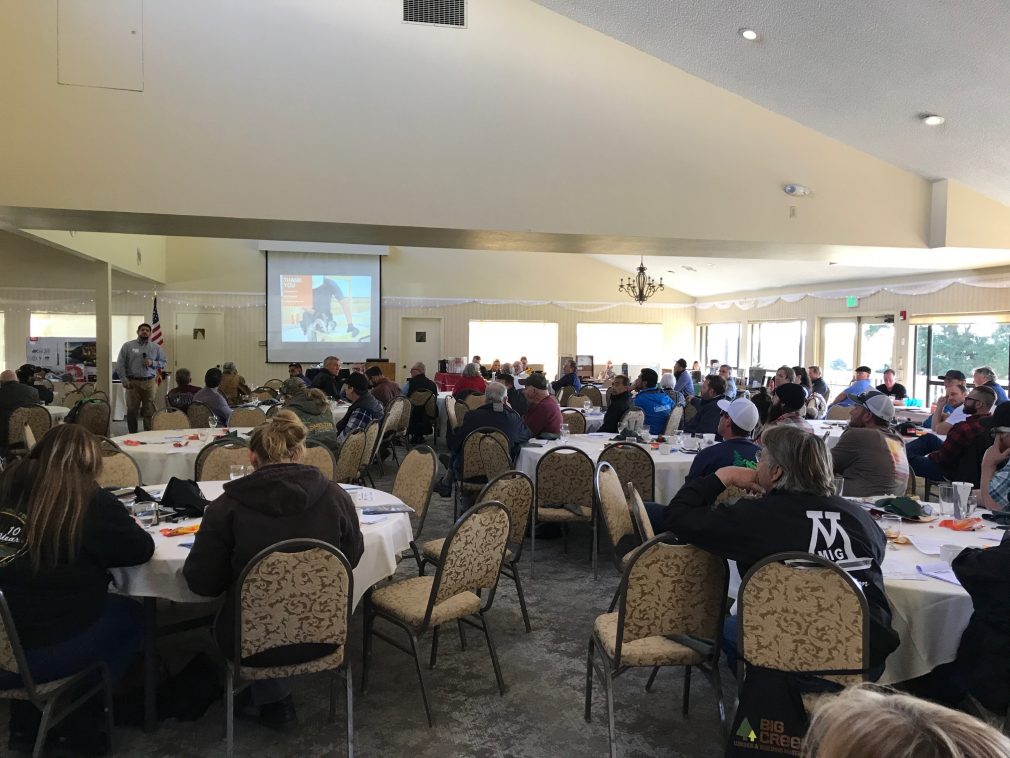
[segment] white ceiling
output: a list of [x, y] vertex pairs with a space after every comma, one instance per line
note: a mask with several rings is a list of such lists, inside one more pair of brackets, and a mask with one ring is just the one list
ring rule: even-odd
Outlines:
[[[831, 2], [827, 0], [703, 0], [535, 0], [542, 5], [818, 131], [924, 177], [954, 179], [1010, 205], [1010, 2], [1005, 0], [875, 0], [860, 2]], [[945, 125], [933, 128], [922, 126], [916, 117], [920, 112], [935, 112], [948, 118]], [[737, 33], [741, 27], [755, 28], [761, 36], [758, 43], [745, 42]]]

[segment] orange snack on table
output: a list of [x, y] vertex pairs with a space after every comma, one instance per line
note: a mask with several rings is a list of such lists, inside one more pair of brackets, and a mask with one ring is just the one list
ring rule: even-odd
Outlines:
[[977, 528], [981, 528], [982, 522], [981, 518], [967, 518], [963, 519], [944, 519], [940, 521], [938, 526], [951, 529], [955, 531], [972, 531]]
[[183, 526], [171, 528], [162, 528], [160, 532], [162, 536], [169, 537], [180, 536], [194, 533], [198, 531], [201, 525], [197, 524], [191, 524]]

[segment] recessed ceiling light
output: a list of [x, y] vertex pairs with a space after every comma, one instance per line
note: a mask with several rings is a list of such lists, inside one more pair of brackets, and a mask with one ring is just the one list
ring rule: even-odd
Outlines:
[[758, 33], [754, 29], [745, 27], [738, 30], [741, 37], [748, 41], [757, 41], [759, 37]]
[[922, 123], [929, 126], [938, 126], [945, 123], [945, 117], [935, 114], [923, 113], [919, 115], [919, 117]]

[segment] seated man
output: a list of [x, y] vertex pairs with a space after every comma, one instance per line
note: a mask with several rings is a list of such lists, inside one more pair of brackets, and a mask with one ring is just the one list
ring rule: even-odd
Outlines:
[[785, 384], [796, 383], [796, 374], [793, 368], [786, 365], [781, 365], [776, 371], [774, 381], [774, 387], [777, 388]]
[[870, 390], [874, 389], [870, 380], [872, 370], [868, 367], [864, 365], [856, 368], [854, 374], [854, 381], [834, 399], [832, 405], [851, 406], [854, 402], [852, 398]]
[[989, 430], [994, 442], [985, 452], [982, 463], [979, 504], [983, 507], [996, 511], [1010, 509], [1010, 466], [1007, 462], [1010, 458], [1010, 403], [1004, 403], [995, 410], [989, 420], [990, 424]]
[[645, 423], [652, 434], [661, 434], [664, 430], [667, 422], [674, 406], [673, 400], [664, 392], [657, 387], [659, 377], [656, 371], [650, 368], [642, 368], [632, 388], [638, 391], [634, 398], [634, 404], [643, 410], [645, 417]]
[[630, 378], [622, 374], [613, 377], [612, 383], [607, 392], [607, 399], [608, 405], [600, 431], [603, 432], [614, 433], [618, 432], [618, 425], [622, 417], [632, 406], [632, 400], [630, 392]]
[[907, 390], [903, 385], [895, 381], [896, 375], [894, 369], [888, 368], [883, 372], [883, 383], [877, 386], [876, 390], [891, 397], [894, 404], [903, 404], [907, 397]]
[[329, 356], [324, 359], [322, 370], [317, 373], [312, 380], [310, 386], [322, 390], [330, 399], [339, 399], [343, 381], [340, 377], [341, 362], [336, 356]]
[[724, 397], [725, 385], [723, 378], [717, 375], [706, 377], [702, 384], [700, 397], [690, 398], [689, 402], [698, 410], [689, 421], [684, 422], [684, 431], [693, 434], [717, 434], [721, 415], [721, 410], [718, 403]]
[[391, 400], [397, 397], [401, 396], [401, 388], [382, 374], [382, 370], [377, 366], [372, 366], [367, 369], [365, 373], [371, 387], [371, 392], [385, 408]]
[[843, 477], [845, 481], [842, 494], [847, 497], [861, 497], [890, 494], [903, 495], [906, 489], [909, 467], [904, 442], [901, 437], [890, 428], [894, 417], [894, 407], [889, 395], [876, 391], [870, 391], [855, 398], [848, 426], [831, 452], [835, 474]]
[[[492, 380], [487, 386], [485, 394], [487, 402], [479, 408], [467, 412], [458, 428], [450, 432], [447, 438], [447, 446], [450, 452], [446, 475], [435, 484], [435, 491], [445, 498], [451, 494], [452, 485], [462, 470], [462, 461], [463, 444], [470, 433], [482, 428], [490, 427], [501, 431], [510, 443], [509, 457], [514, 462], [522, 445], [530, 439], [530, 432], [523, 420], [507, 403], [507, 389], [504, 384]], [[555, 400], [549, 394], [546, 399]]]
[[[880, 566], [885, 554], [886, 541], [882, 531], [863, 508], [833, 494], [833, 478], [830, 455], [823, 440], [789, 425], [768, 430], [757, 469], [729, 467], [685, 484], [654, 522], [657, 533], [670, 531], [683, 541], [737, 562], [742, 576], [760, 559], [784, 551], [808, 552], [828, 558], [847, 571], [863, 588], [870, 610], [870, 638], [869, 661], [872, 679], [880, 677], [886, 657], [898, 646], [899, 638], [891, 627], [891, 611], [885, 596]], [[715, 503], [720, 494], [731, 485], [760, 494], [760, 498], [739, 500], [733, 505]], [[736, 643], [735, 617], [729, 617], [723, 634], [726, 641]]]
[[20, 382], [15, 372], [11, 370], [5, 370], [0, 373], [0, 449], [6, 449], [8, 440], [8, 426], [11, 415], [18, 408], [27, 407], [38, 404], [39, 398], [36, 388]]
[[827, 401], [830, 394], [830, 388], [823, 378], [820, 366], [814, 365], [808, 367], [808, 375], [811, 381], [812, 390], [820, 395]]
[[737, 394], [737, 388], [735, 378], [733, 375], [732, 367], [727, 364], [722, 364], [718, 369], [718, 375], [723, 378], [726, 385], [726, 389], [724, 393], [726, 399], [731, 401], [735, 399]]
[[381, 420], [384, 414], [384, 410], [381, 404], [369, 391], [369, 383], [365, 374], [355, 373], [350, 375], [344, 383], [344, 389], [348, 399], [352, 403], [346, 414], [336, 425], [335, 429], [337, 433], [336, 444], [341, 445], [351, 433], [359, 429], [365, 429], [372, 421]]
[[487, 380], [491, 379], [491, 371], [483, 366], [480, 355], [476, 355], [472, 357], [472, 362], [475, 366], [479, 374], [483, 379]]
[[305, 386], [309, 386], [309, 381], [303, 372], [302, 364], [297, 362], [291, 362], [288, 367], [289, 378], [297, 378], [301, 380]]
[[562, 424], [562, 413], [557, 400], [548, 390], [548, 384], [545, 376], [540, 373], [534, 373], [527, 378], [525, 382], [524, 396], [528, 404], [528, 408], [523, 418], [531, 436], [537, 437], [543, 434], [558, 435]]
[[32, 386], [38, 394], [38, 401], [47, 404], [51, 404], [54, 400], [54, 392], [43, 384], [42, 381], [45, 377], [45, 369], [28, 364], [24, 364], [16, 370], [17, 379], [20, 383], [25, 385]]
[[750, 440], [751, 434], [758, 424], [759, 416], [757, 408], [749, 399], [740, 398], [731, 402], [725, 398], [718, 400], [716, 404], [720, 411], [717, 433], [723, 441], [713, 446], [707, 447], [695, 456], [685, 481], [689, 481], [715, 473], [718, 469], [728, 466], [737, 466], [757, 469], [757, 458], [761, 448]]
[[990, 388], [996, 393], [996, 405], [998, 406], [1007, 402], [1008, 398], [1005, 390], [998, 382], [994, 370], [988, 366], [983, 366], [973, 370], [973, 382], [975, 387], [985, 386]]
[[673, 373], [676, 381], [674, 389], [683, 396], [694, 395], [694, 384], [690, 373], [687, 369], [687, 363], [685, 359], [681, 358], [675, 362]]
[[559, 379], [551, 383], [552, 390], [556, 393], [566, 386], [572, 386], [577, 394], [581, 389], [582, 385], [580, 379], [577, 374], [577, 367], [574, 360], [566, 360], [563, 366], [563, 374]]
[[762, 436], [766, 430], [775, 426], [786, 425], [797, 427], [808, 433], [813, 433], [814, 429], [805, 418], [805, 411], [806, 395], [802, 385], [790, 383], [776, 386], [767, 422], [762, 429]]
[[[945, 384], [945, 393], [937, 398], [931, 415], [923, 426], [931, 429], [935, 434], [944, 435], [948, 433], [951, 427], [964, 420], [968, 416], [963, 404], [967, 394], [967, 389], [964, 383], [955, 380]], [[920, 454], [917, 444], [923, 437], [910, 443], [909, 447], [916, 454]]]
[[978, 437], [983, 430], [982, 421], [988, 417], [995, 400], [995, 394], [989, 387], [979, 387], [972, 390], [964, 402], [966, 419], [952, 427], [943, 441], [931, 434], [920, 438], [917, 442], [925, 441], [913, 451], [908, 451], [910, 465], [916, 475], [930, 480], [941, 481], [945, 479], [958, 480], [959, 476], [973, 475], [969, 480], [977, 484], [981, 479], [980, 457], [976, 465], [970, 460], [962, 461], [962, 456], [976, 456]]
[[506, 386], [507, 390], [507, 402], [512, 409], [521, 416], [524, 416], [529, 407], [523, 390], [515, 388], [515, 380], [511, 373], [502, 372], [498, 376], [498, 381]]
[[[435, 383], [426, 376], [426, 365], [422, 362], [417, 362], [410, 368], [410, 376], [402, 389], [403, 396], [409, 397], [419, 391], [425, 390], [437, 397], [438, 389]], [[424, 441], [424, 435], [432, 433], [432, 423], [423, 407], [412, 405], [408, 429], [411, 444], [418, 444]]]
[[193, 395], [192, 401], [202, 403], [210, 408], [217, 420], [218, 426], [225, 426], [232, 410], [224, 396], [217, 390], [223, 375], [221, 370], [215, 367], [205, 371], [205, 386]]
[[184, 411], [188, 408], [195, 395], [201, 388], [191, 384], [192, 375], [190, 370], [186, 368], [180, 368], [175, 373], [176, 387], [169, 391], [166, 396], [166, 402], [172, 407]]
[[240, 404], [251, 395], [251, 391], [244, 377], [240, 375], [234, 362], [226, 361], [222, 367], [222, 378], [218, 390], [231, 406]]

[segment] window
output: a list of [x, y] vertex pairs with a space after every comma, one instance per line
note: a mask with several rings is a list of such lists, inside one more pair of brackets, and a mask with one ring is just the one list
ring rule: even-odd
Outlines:
[[783, 365], [793, 366], [802, 365], [804, 349], [805, 331], [805, 321], [777, 321], [755, 322], [750, 325], [750, 344], [751, 366], [759, 366], [772, 371]]
[[[70, 314], [31, 312], [30, 317], [30, 337], [68, 337], [95, 338], [97, 331], [96, 318], [95, 314]], [[136, 337], [136, 327], [147, 320], [145, 316], [137, 315], [112, 315], [111, 320], [111, 347], [114, 359], [118, 353], [119, 347], [125, 342]]]
[[604, 365], [609, 359], [615, 366], [616, 372], [623, 363], [631, 365], [646, 365], [657, 366], [663, 353], [663, 331], [660, 324], [608, 323], [577, 323], [577, 355], [593, 355], [594, 363]]
[[708, 362], [714, 359], [719, 361], [720, 365], [727, 364], [736, 369], [739, 365], [740, 323], [726, 323], [702, 325], [699, 330], [701, 354], [702, 361], [707, 366]]
[[469, 348], [468, 357], [480, 355], [483, 362], [489, 364], [496, 358], [502, 361], [513, 362], [526, 355], [529, 364], [542, 364], [548, 376], [552, 376], [557, 372], [558, 358], [558, 324], [550, 322], [512, 321], [484, 321], [470, 320], [469, 325]]
[[1010, 323], [1005, 323], [1007, 319], [1004, 315], [1002, 321], [991, 318], [963, 317], [956, 322], [919, 324], [915, 327], [914, 387], [912, 391], [914, 397], [922, 398], [928, 405], [941, 393], [943, 384], [937, 377], [952, 369], [961, 370], [966, 376], [967, 384], [972, 384], [972, 369], [982, 366], [991, 366], [997, 376], [997, 381], [1005, 386], [1010, 369]]

